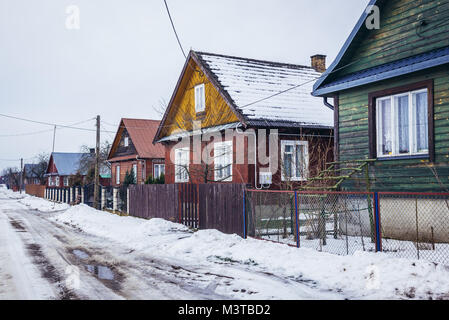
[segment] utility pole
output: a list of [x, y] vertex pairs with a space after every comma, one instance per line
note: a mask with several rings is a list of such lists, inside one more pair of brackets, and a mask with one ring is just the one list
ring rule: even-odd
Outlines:
[[54, 152], [55, 144], [55, 140], [56, 130], [56, 126], [55, 124], [54, 129], [53, 139], [52, 154]]
[[23, 183], [23, 175], [24, 177], [23, 170], [23, 158], [21, 158], [21, 162], [20, 169], [21, 167], [20, 183], [19, 190], [20, 188], [20, 194], [22, 193]]
[[99, 203], [100, 183], [99, 178], [100, 150], [100, 116], [98, 115], [96, 119], [96, 152], [95, 157], [96, 155], [95, 164], [95, 175], [94, 196], [94, 206], [96, 209], [100, 209], [99, 207]]

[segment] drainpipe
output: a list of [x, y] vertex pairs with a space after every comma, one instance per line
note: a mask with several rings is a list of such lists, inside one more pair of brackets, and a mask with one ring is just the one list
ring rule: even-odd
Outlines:
[[328, 103], [327, 99], [328, 99], [327, 97], [323, 97], [323, 102], [326, 106], [332, 110], [334, 110], [334, 106], [332, 104]]

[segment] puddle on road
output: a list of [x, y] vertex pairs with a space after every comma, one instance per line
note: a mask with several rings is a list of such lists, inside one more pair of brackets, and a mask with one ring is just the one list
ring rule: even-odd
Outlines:
[[74, 255], [80, 260], [88, 260], [83, 265], [86, 270], [94, 275], [98, 278], [102, 280], [105, 280], [114, 282], [118, 280], [116, 275], [112, 268], [109, 267], [104, 265], [98, 264], [94, 264], [94, 262], [93, 261], [89, 261], [90, 255], [84, 251], [79, 249], [75, 249], [71, 251], [73, 255]]

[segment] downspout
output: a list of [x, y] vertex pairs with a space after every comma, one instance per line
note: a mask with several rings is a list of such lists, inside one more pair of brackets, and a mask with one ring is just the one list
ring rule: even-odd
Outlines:
[[[254, 165], [255, 181], [254, 181], [256, 190], [260, 190], [263, 189], [263, 186], [258, 187], [257, 184], [257, 162], [257, 136], [255, 132], [251, 133], [254, 135]], [[237, 133], [242, 134], [252, 134], [237, 130], [239, 129], [237, 125], [236, 130]]]
[[332, 110], [334, 110], [334, 106], [329, 103], [328, 103], [327, 99], [328, 99], [327, 97], [323, 97], [323, 102], [326, 106]]

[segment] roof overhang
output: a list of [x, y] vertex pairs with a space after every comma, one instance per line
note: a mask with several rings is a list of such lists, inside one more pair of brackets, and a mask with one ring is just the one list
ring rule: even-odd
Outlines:
[[208, 133], [218, 132], [229, 129], [234, 129], [239, 127], [243, 124], [239, 122], [235, 122], [233, 123], [215, 126], [193, 131], [182, 131], [163, 138], [157, 141], [159, 143], [161, 142], [176, 141], [183, 138], [197, 135], [210, 134]]

